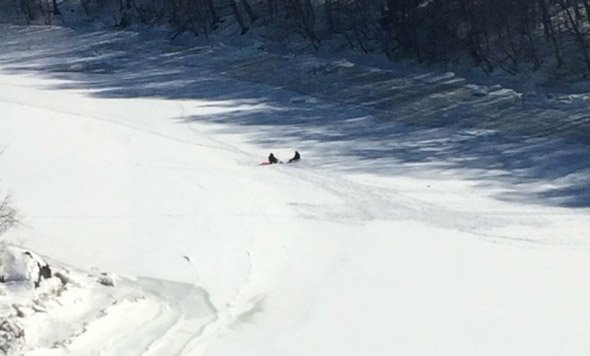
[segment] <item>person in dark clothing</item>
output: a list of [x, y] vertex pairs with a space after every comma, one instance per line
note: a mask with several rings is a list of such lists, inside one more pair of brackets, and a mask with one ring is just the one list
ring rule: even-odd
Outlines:
[[275, 164], [279, 163], [279, 160], [275, 157], [273, 153], [270, 153], [270, 154], [268, 158], [268, 162], [271, 164]]
[[299, 152], [297, 151], [295, 151], [295, 153], [294, 157], [289, 160], [288, 163], [293, 163], [299, 161], [301, 157], [300, 156]]

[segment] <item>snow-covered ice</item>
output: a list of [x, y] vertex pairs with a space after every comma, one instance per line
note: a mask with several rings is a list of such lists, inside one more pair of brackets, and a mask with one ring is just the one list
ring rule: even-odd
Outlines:
[[[448, 73], [395, 73], [340, 59], [304, 59], [267, 53], [260, 49], [233, 52], [232, 48], [208, 43], [193, 47], [125, 32], [83, 32], [47, 27], [2, 27], [0, 42], [5, 46], [0, 58], [0, 184], [10, 191], [23, 223], [3, 238], [38, 253], [60, 275], [19, 291], [22, 305], [15, 305], [13, 292], [2, 289], [3, 318], [25, 333], [20, 346], [29, 355], [394, 355], [587, 355], [590, 351], [590, 311], [588, 304], [590, 269], [587, 118], [588, 100], [578, 98], [570, 108], [562, 95], [529, 108], [515, 91], [474, 86]], [[286, 160], [298, 148], [303, 159], [295, 165], [257, 166], [271, 151]], [[529, 121], [535, 112], [548, 123], [535, 128]]]

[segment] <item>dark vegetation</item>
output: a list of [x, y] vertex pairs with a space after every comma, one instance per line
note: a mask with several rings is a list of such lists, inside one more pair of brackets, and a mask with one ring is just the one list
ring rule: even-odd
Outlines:
[[246, 34], [253, 24], [278, 37], [295, 32], [309, 41], [310, 46], [317, 48], [326, 40], [337, 38], [347, 45], [369, 52], [384, 52], [390, 59], [410, 58], [427, 64], [465, 60], [489, 73], [499, 68], [513, 74], [525, 71], [534, 72], [544, 69], [556, 75], [575, 74], [584, 77], [590, 73], [590, 0], [320, 0], [71, 0], [67, 1], [49, 0], [0, 0], [4, 13], [11, 9], [14, 19], [28, 24], [41, 22], [50, 23], [63, 21], [65, 11], [78, 11], [89, 21], [107, 17], [115, 19], [113, 25], [122, 28], [135, 24], [154, 26], [169, 26], [173, 31], [173, 37], [185, 32], [207, 36], [219, 29], [221, 24], [237, 24], [239, 33]]

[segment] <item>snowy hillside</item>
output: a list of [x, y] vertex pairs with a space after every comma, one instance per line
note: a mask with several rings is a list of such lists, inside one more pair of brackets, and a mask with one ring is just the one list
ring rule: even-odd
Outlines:
[[[561, 94], [526, 96], [506, 88], [478, 86], [451, 73], [433, 73], [354, 59], [283, 55], [256, 41], [241, 47], [204, 40], [198, 43], [183, 37], [171, 42], [164, 35], [98, 31], [78, 32], [61, 28], [2, 26], [0, 32], [0, 148], [0, 184], [11, 191], [14, 204], [22, 214], [22, 225], [3, 236], [5, 240], [39, 253], [60, 276], [41, 281], [38, 289], [3, 284], [0, 297], [5, 325], [15, 325], [13, 345], [32, 355], [473, 355], [587, 355], [590, 350], [590, 312], [587, 307], [590, 244], [589, 97]], [[303, 161], [289, 165], [258, 166], [271, 151], [285, 161], [298, 149]]]

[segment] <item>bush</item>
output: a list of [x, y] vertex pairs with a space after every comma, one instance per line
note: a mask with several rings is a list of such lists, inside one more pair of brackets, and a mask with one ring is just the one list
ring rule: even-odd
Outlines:
[[6, 232], [10, 228], [16, 224], [17, 220], [16, 214], [16, 210], [10, 206], [10, 197], [6, 196], [2, 197], [0, 196], [1, 201], [0, 202], [0, 235]]

